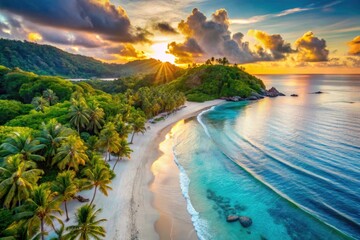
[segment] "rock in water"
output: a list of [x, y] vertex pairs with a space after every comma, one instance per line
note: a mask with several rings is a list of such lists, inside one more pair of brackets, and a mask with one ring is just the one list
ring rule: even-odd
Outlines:
[[235, 222], [235, 221], [239, 220], [239, 216], [235, 215], [229, 215], [227, 218], [227, 222]]
[[276, 88], [273, 87], [267, 91], [266, 94], [268, 97], [274, 97], [281, 96], [285, 96], [285, 94], [279, 92]]
[[239, 217], [239, 221], [242, 226], [246, 228], [251, 226], [252, 224], [252, 219], [248, 217], [244, 216], [240, 216], [242, 217]]
[[292, 94], [289, 96], [294, 97], [298, 97], [298, 94]]

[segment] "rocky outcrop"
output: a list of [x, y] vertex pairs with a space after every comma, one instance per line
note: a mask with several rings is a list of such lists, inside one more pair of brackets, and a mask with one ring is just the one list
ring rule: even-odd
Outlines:
[[289, 96], [294, 97], [298, 97], [298, 94], [292, 94]]
[[242, 226], [246, 228], [251, 226], [252, 224], [252, 219], [248, 217], [244, 216], [240, 216], [242, 217], [239, 217], [239, 221]]
[[234, 222], [239, 220], [239, 216], [235, 215], [229, 215], [226, 220], [228, 221], [226, 222]]
[[266, 92], [266, 96], [271, 97], [284, 96], [286, 95], [280, 92], [274, 87], [273, 87], [267, 91]]
[[236, 102], [247, 100], [253, 101], [254, 100], [263, 99], [265, 96], [270, 97], [284, 96], [286, 95], [282, 93], [277, 90], [276, 88], [272, 87], [271, 89], [267, 90], [262, 90], [260, 94], [255, 92], [252, 92], [250, 96], [246, 98], [243, 98], [239, 96], [224, 97], [220, 98], [227, 101]]
[[241, 96], [234, 96], [232, 97], [227, 97], [221, 98], [227, 101], [236, 102], [242, 101], [246, 99], [239, 97]]
[[258, 93], [254, 92], [252, 92], [251, 97], [256, 97], [258, 99], [263, 99], [264, 97], [264, 96]]
[[251, 97], [247, 97], [246, 100], [252, 100], [250, 101], [257, 100], [259, 99], [255, 96], [249, 96]]

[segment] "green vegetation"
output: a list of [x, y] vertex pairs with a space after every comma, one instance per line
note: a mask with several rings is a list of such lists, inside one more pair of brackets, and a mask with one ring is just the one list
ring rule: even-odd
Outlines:
[[66, 229], [70, 232], [64, 237], [71, 239], [101, 239], [101, 237], [105, 237], [105, 229], [101, 226], [99, 226], [100, 223], [106, 221], [106, 219], [97, 219], [97, 215], [101, 212], [101, 209], [95, 210], [95, 206], [86, 204], [77, 210], [76, 217], [76, 225], [70, 226]]
[[240, 68], [233, 66], [225, 66], [226, 64], [222, 65], [204, 65], [187, 69], [187, 71], [180, 77], [168, 84], [171, 88], [179, 90], [185, 93], [188, 100], [201, 102], [223, 97], [235, 96], [246, 97], [250, 96], [252, 92], [260, 93], [266, 87], [261, 80], [247, 73]]
[[[226, 58], [218, 58], [219, 65], [214, 65], [215, 59], [208, 60], [206, 65], [196, 66], [176, 72], [171, 64], [164, 64], [156, 73], [122, 78], [107, 82], [95, 80], [72, 82], [60, 77], [39, 75], [16, 68], [0, 67], [0, 164], [0, 218], [5, 220], [0, 223], [0, 238], [13, 239], [44, 239], [50, 229], [56, 233], [60, 239], [68, 238], [73, 239], [80, 237], [82, 239], [105, 237], [105, 229], [98, 224], [106, 220], [96, 218], [100, 210], [96, 210], [94, 203], [98, 191], [107, 196], [111, 189], [110, 184], [115, 175], [116, 164], [123, 158], [131, 158], [131, 146], [137, 133], [145, 133], [147, 119], [153, 118], [153, 122], [163, 120], [163, 116], [176, 110], [184, 104], [187, 99], [199, 102], [227, 96], [249, 97], [253, 92], [261, 93], [265, 87], [262, 81], [235, 66], [230, 66]], [[69, 75], [79, 71], [87, 74], [100, 72], [106, 75], [114, 65], [107, 65], [92, 59], [65, 53], [53, 47], [7, 40], [0, 40], [0, 62], [7, 61], [11, 67], [21, 65], [28, 69], [36, 68], [37, 72], [55, 74]], [[68, 201], [81, 198], [78, 192], [93, 189], [93, 195], [90, 203], [82, 206], [77, 210], [75, 226], [66, 226], [58, 215], [63, 213], [60, 208], [64, 204], [66, 221], [70, 218], [67, 207]], [[129, 63], [130, 69], [143, 68], [154, 69], [154, 66], [145, 66], [140, 61]], [[32, 52], [29, 59], [35, 59], [25, 63], [20, 50]], [[60, 222], [57, 230], [54, 226], [54, 221]], [[111, 170], [109, 162], [115, 160]], [[93, 68], [93, 72], [86, 72], [88, 68]], [[60, 63], [53, 64], [56, 58]]]
[[[94, 201], [98, 191], [107, 196], [111, 189], [110, 184], [115, 175], [115, 165], [124, 157], [129, 158], [132, 151], [130, 147], [135, 135], [146, 131], [145, 124], [148, 118], [165, 111], [171, 112], [185, 102], [184, 94], [171, 89], [167, 86], [157, 86], [153, 83], [147, 87], [128, 88], [124, 91], [110, 94], [94, 88], [86, 82], [72, 82], [58, 77], [40, 76], [17, 68], [11, 69], [0, 66], [1, 108], [5, 113], [1, 116], [0, 138], [0, 216], [7, 218], [0, 226], [0, 238], [19, 239], [43, 239], [53, 227], [54, 221], [61, 223], [59, 229], [53, 229], [59, 236], [72, 237], [78, 236], [97, 237], [105, 237], [105, 230], [97, 224], [103, 220], [95, 220], [98, 212], [95, 208]], [[63, 214], [59, 206], [64, 205], [66, 222], [70, 217], [67, 208], [68, 201], [78, 197], [77, 193], [86, 189], [93, 189], [93, 196], [89, 205], [81, 206], [76, 217], [77, 225], [66, 227], [57, 213]], [[112, 159], [116, 160], [111, 170], [108, 161]], [[106, 160], [101, 156], [107, 152]]]
[[2, 125], [6, 123], [8, 121], [18, 116], [23, 115], [29, 113], [32, 108], [33, 110], [33, 106], [29, 104], [22, 104], [21, 102], [13, 100], [0, 100], [0, 125]]
[[[39, 44], [25, 41], [19, 41], [4, 39], [0, 39], [0, 64], [10, 68], [20, 67], [25, 70], [33, 72], [37, 74], [45, 75], [60, 76], [72, 78], [110, 77], [114, 77], [128, 76], [140, 73], [144, 74], [155, 73], [162, 70], [164, 63], [154, 59], [139, 60], [124, 64], [107, 64], [93, 58], [75, 54], [71, 54], [52, 46]], [[171, 72], [175, 72], [178, 68], [172, 64], [167, 64], [167, 69], [171, 70]], [[6, 71], [4, 69], [0, 69], [0, 76], [3, 71]]]

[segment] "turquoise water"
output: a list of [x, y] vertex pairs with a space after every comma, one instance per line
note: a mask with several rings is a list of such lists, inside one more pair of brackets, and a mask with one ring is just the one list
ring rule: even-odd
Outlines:
[[[200, 239], [345, 239], [349, 238], [360, 239], [360, 80], [359, 76], [291, 75], [273, 76], [260, 76], [268, 87], [274, 86], [289, 96], [284, 97], [268, 98], [253, 102], [228, 103], [203, 113], [196, 118], [188, 120], [173, 136], [175, 157], [181, 171], [181, 183], [183, 192], [188, 201], [188, 208]], [[225, 217], [230, 214], [234, 214], [251, 217], [254, 225], [244, 229], [238, 222], [227, 223]], [[299, 97], [289, 97], [293, 93], [298, 93]], [[309, 94], [320, 90], [323, 94]]]

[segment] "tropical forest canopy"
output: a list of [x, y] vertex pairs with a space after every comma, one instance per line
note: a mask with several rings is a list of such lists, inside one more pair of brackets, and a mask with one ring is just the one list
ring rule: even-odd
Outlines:
[[[12, 239], [31, 239], [46, 236], [55, 222], [59, 222], [58, 226], [65, 226], [57, 214], [62, 212], [61, 205], [65, 206], [66, 220], [70, 218], [66, 205], [68, 201], [79, 198], [78, 192], [87, 189], [93, 189], [94, 193], [90, 203], [82, 205], [78, 210], [78, 221], [89, 215], [96, 217], [100, 210], [96, 208], [94, 201], [97, 192], [107, 195], [111, 189], [109, 185], [116, 174], [115, 167], [118, 161], [125, 157], [130, 158], [131, 151], [130, 144], [136, 140], [135, 134], [146, 132], [145, 124], [148, 119], [162, 112], [172, 112], [185, 103], [185, 95], [164, 85], [152, 83], [147, 85], [133, 86], [111, 94], [95, 88], [85, 81], [74, 82], [55, 76], [44, 76], [14, 68], [0, 67], [0, 150], [0, 218], [4, 221], [0, 222], [0, 238], [5, 237]], [[80, 224], [55, 229], [58, 236], [74, 237], [79, 232]], [[95, 225], [94, 230], [96, 236], [105, 238], [105, 230], [100, 226]], [[107, 162], [111, 157], [116, 161], [112, 168]]]

